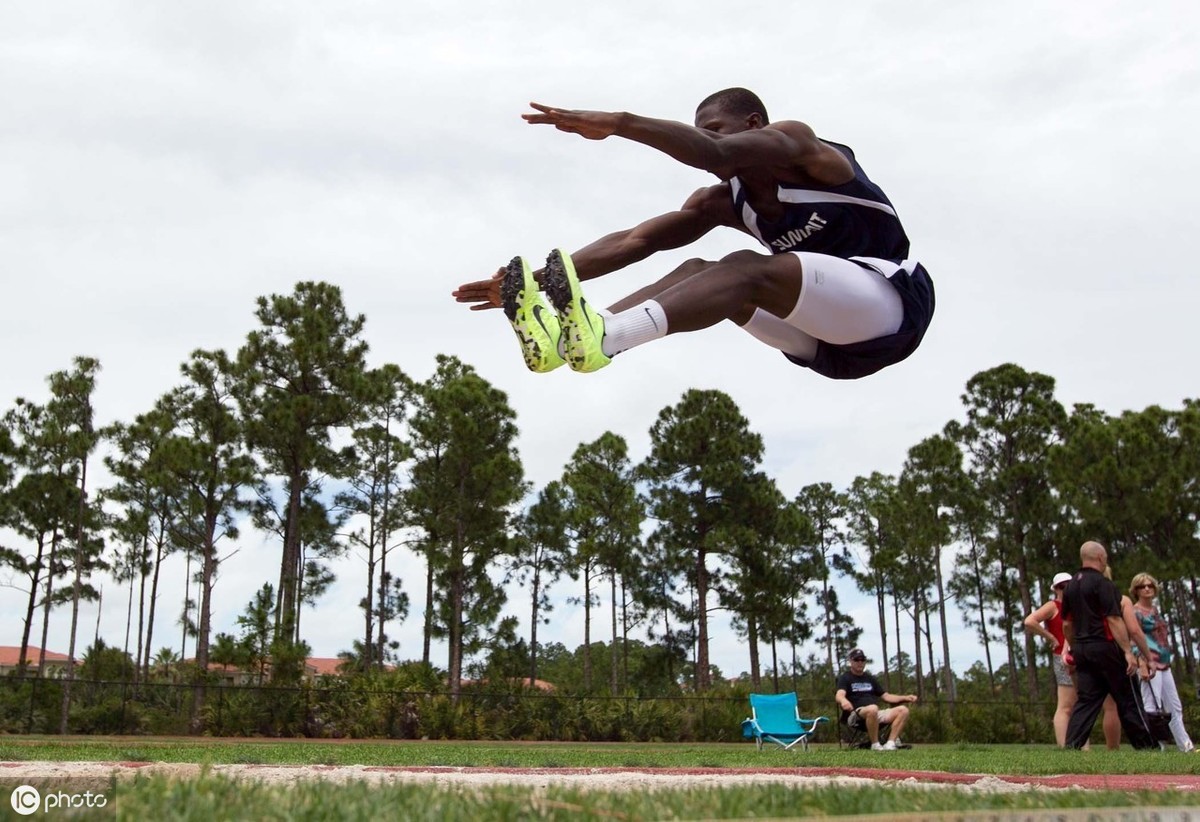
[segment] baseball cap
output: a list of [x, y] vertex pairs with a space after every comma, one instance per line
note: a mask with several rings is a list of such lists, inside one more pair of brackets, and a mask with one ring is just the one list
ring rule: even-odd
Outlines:
[[1068, 582], [1072, 579], [1072, 574], [1061, 572], [1054, 576], [1052, 583], [1052, 588], [1054, 588], [1061, 584]]
[[861, 660], [865, 661], [867, 657], [864, 651], [860, 648], [854, 648], [848, 653], [847, 659], [851, 661]]

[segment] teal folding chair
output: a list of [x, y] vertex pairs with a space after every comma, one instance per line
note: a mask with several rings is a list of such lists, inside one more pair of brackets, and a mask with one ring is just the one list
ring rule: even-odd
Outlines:
[[774, 743], [788, 750], [799, 744], [806, 751], [809, 741], [821, 723], [830, 721], [827, 717], [822, 716], [811, 719], [802, 718], [799, 713], [797, 697], [794, 692], [779, 694], [750, 694], [751, 717], [742, 722], [743, 737], [755, 739], [757, 749], [762, 750], [764, 743]]

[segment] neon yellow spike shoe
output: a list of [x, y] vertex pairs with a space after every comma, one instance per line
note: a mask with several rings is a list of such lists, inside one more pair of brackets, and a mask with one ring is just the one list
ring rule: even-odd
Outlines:
[[558, 313], [568, 365], [575, 371], [590, 372], [598, 370], [611, 362], [611, 358], [603, 354], [604, 320], [590, 305], [583, 296], [573, 263], [567, 253], [556, 248], [548, 256], [542, 283], [549, 301]]
[[524, 359], [529, 369], [536, 372], [548, 372], [564, 364], [564, 360], [559, 353], [560, 324], [558, 316], [545, 302], [527, 262], [520, 256], [513, 258], [507, 266], [500, 288], [503, 310], [517, 335]]

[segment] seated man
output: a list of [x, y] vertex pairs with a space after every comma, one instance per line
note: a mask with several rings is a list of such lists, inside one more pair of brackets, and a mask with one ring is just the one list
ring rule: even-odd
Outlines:
[[[909, 710], [903, 703], [913, 703], [917, 701], [917, 695], [895, 695], [885, 691], [874, 676], [865, 672], [866, 656], [862, 649], [856, 647], [847, 655], [849, 670], [840, 675], [837, 681], [836, 702], [842, 710], [842, 720], [851, 728], [865, 727], [873, 750], [895, 750], [902, 746], [900, 734], [908, 718]], [[879, 742], [880, 726], [892, 726], [889, 738], [885, 745]], [[881, 711], [876, 703], [877, 699], [894, 706]]]

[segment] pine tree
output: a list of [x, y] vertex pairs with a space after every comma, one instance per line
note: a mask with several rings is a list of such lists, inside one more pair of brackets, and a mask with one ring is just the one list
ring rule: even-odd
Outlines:
[[431, 573], [440, 582], [427, 605], [426, 637], [443, 631], [448, 643], [448, 671], [452, 696], [459, 697], [465, 655], [481, 647], [482, 635], [498, 617], [505, 593], [487, 575], [494, 561], [511, 552], [509, 530], [511, 508], [525, 493], [521, 466], [514, 443], [516, 435], [515, 417], [504, 395], [455, 358], [439, 355], [436, 374], [420, 387], [418, 406], [410, 422], [415, 459], [407, 502], [410, 523], [419, 529]]
[[237, 395], [251, 451], [261, 457], [268, 472], [282, 479], [284, 499], [277, 505], [264, 485], [257, 524], [283, 533], [275, 632], [276, 639], [295, 642], [305, 574], [303, 522], [307, 499], [314, 500], [323, 476], [341, 477], [347, 472], [346, 455], [333, 447], [333, 435], [358, 423], [373, 388], [364, 363], [368, 345], [360, 339], [366, 318], [346, 313], [340, 289], [327, 282], [300, 282], [291, 295], [273, 295], [258, 298], [256, 315], [262, 327], [250, 333], [236, 357]]
[[748, 422], [728, 396], [718, 391], [688, 390], [677, 405], [662, 411], [651, 429], [651, 452], [639, 471], [648, 479], [651, 515], [660, 522], [656, 532], [668, 551], [684, 559], [681, 564], [694, 593], [693, 613], [696, 626], [696, 690], [705, 691], [711, 683], [708, 625], [711, 591], [719, 571], [710, 559], [721, 552], [721, 528], [735, 519], [735, 510], [723, 503], [754, 471], [762, 458], [762, 438], [750, 431]]
[[242, 424], [233, 393], [235, 379], [233, 365], [223, 351], [196, 351], [180, 369], [186, 381], [161, 401], [165, 413], [177, 421], [175, 432], [162, 443], [164, 470], [174, 477], [172, 532], [176, 544], [199, 560], [197, 614], [194, 627], [196, 639], [196, 680], [193, 694], [191, 723], [194, 732], [199, 732], [206, 694], [204, 682], [207, 675], [213, 606], [213, 591], [220, 559], [218, 553], [221, 540], [234, 540], [239, 535], [235, 517], [249, 508], [245, 493], [257, 477], [256, 465], [246, 450]]

